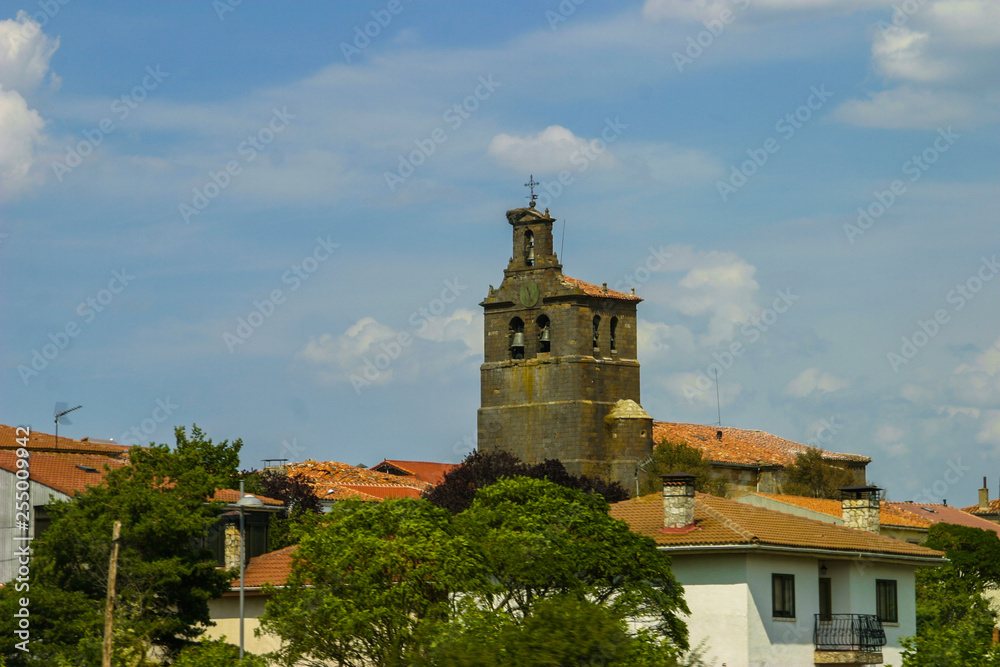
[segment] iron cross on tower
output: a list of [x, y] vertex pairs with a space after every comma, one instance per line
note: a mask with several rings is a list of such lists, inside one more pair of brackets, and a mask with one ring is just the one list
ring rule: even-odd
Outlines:
[[529, 182], [524, 184], [525, 187], [529, 187], [530, 193], [530, 206], [533, 208], [538, 197], [538, 195], [534, 193], [534, 187], [541, 183], [533, 181], [533, 175], [529, 175]]

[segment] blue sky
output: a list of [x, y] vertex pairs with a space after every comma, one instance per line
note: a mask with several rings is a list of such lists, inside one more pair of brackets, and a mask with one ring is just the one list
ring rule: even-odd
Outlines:
[[1000, 6], [986, 0], [784, 0], [297, 3], [52, 2], [5, 4], [0, 15], [0, 241], [4, 422], [50, 431], [54, 403], [84, 404], [60, 433], [130, 442], [172, 442], [172, 426], [197, 423], [217, 439], [242, 437], [247, 468], [267, 458], [312, 458], [371, 464], [385, 458], [458, 461], [474, 443], [482, 345], [481, 298], [501, 280], [511, 246], [504, 211], [524, 204], [529, 173], [541, 182], [542, 203], [551, 209], [567, 275], [638, 290], [643, 406], [660, 421], [716, 422], [715, 389], [701, 390], [718, 369], [723, 423], [873, 457], [869, 476], [894, 498], [972, 503], [983, 475], [1000, 482], [1000, 350], [997, 210]]

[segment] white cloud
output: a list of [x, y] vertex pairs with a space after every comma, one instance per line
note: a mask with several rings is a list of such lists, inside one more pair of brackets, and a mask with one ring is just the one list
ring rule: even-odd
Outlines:
[[[43, 174], [37, 164], [36, 151], [44, 141], [44, 122], [38, 112], [28, 106], [26, 97], [41, 85], [48, 73], [50, 59], [60, 42], [45, 36], [38, 25], [23, 11], [19, 11], [17, 19], [0, 21], [0, 200], [10, 199], [28, 190], [42, 179]], [[59, 81], [53, 76], [51, 81], [55, 86]]]
[[15, 91], [9, 91], [0, 86], [0, 201], [10, 198], [26, 190], [40, 180], [41, 174], [36, 168], [35, 161], [36, 148], [44, 139], [43, 134], [44, 122], [35, 110], [29, 109], [24, 98]]
[[[12, 89], [20, 91], [26, 95], [40, 86], [45, 80], [49, 72], [50, 59], [59, 46], [59, 38], [48, 38], [24, 10], [18, 12], [17, 18], [0, 21], [0, 84], [8, 90]], [[54, 86], [58, 85], [58, 78], [50, 74], [50, 83]]]
[[840, 378], [812, 366], [804, 370], [786, 386], [785, 390], [787, 394], [800, 398], [806, 397], [814, 392], [820, 394], [831, 393], [847, 387], [850, 383], [845, 379]]
[[848, 13], [852, 11], [890, 5], [886, 0], [646, 0], [643, 9], [643, 17], [651, 21], [662, 21], [672, 19], [694, 21], [705, 21], [717, 18], [724, 9], [736, 14], [741, 11], [751, 9], [755, 12], [804, 14], [827, 13]]
[[[393, 363], [403, 352], [397, 341], [399, 333], [391, 327], [380, 323], [370, 317], [365, 317], [355, 323], [342, 334], [335, 337], [327, 333], [311, 339], [301, 351], [300, 356], [310, 362], [324, 367], [326, 372], [339, 379], [347, 379], [352, 375], [362, 377], [373, 384], [381, 384], [390, 381], [393, 375]], [[365, 375], [367, 364], [371, 364], [374, 370]], [[384, 355], [384, 361], [379, 359], [377, 355]], [[398, 346], [399, 352], [393, 355]]]
[[665, 284], [657, 290], [651, 290], [650, 298], [659, 300], [684, 315], [692, 317], [708, 317], [705, 333], [699, 335], [698, 344], [708, 347], [731, 340], [735, 337], [738, 326], [762, 310], [754, 301], [760, 286], [754, 278], [756, 268], [734, 253], [715, 251], [698, 251], [688, 246], [672, 246], [668, 248], [670, 254], [660, 271], [684, 271], [688, 272], [675, 284]]
[[606, 148], [601, 149], [604, 140], [588, 139], [576, 136], [573, 132], [559, 125], [553, 125], [536, 134], [522, 137], [503, 133], [495, 136], [489, 144], [488, 153], [498, 163], [515, 169], [546, 173], [567, 169], [577, 170], [583, 165], [592, 165], [607, 167], [615, 164], [615, 159]]
[[867, 100], [848, 100], [835, 110], [835, 118], [863, 127], [898, 129], [933, 129], [948, 122], [968, 127], [1000, 120], [1000, 105], [996, 85], [1000, 70], [1000, 5], [992, 0], [928, 0], [918, 11], [909, 13], [894, 8], [873, 33], [872, 66], [893, 87], [872, 93]]
[[676, 354], [690, 353], [696, 349], [694, 337], [690, 330], [682, 325], [670, 325], [663, 323], [649, 321], [639, 318], [637, 325], [637, 338], [638, 348], [642, 353], [643, 357], [653, 357], [662, 356], [672, 352]]
[[983, 422], [979, 431], [976, 436], [976, 441], [980, 443], [997, 445], [1000, 448], [1000, 410], [989, 410], [983, 417]]

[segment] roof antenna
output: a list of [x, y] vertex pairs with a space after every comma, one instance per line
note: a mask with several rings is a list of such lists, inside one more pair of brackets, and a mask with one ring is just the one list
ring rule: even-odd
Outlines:
[[60, 421], [65, 424], [69, 425], [73, 423], [71, 421], [66, 415], [83, 407], [80, 405], [68, 409], [68, 403], [58, 402], [55, 405], [54, 415], [55, 431], [55, 446], [58, 450], [58, 428]]

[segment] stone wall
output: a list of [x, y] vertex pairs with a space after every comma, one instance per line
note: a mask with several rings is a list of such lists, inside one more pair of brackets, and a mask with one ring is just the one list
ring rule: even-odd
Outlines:
[[842, 513], [845, 526], [878, 534], [880, 530], [880, 521], [879, 512], [880, 504], [877, 499], [861, 498], [863, 499], [843, 499], [842, 504]]

